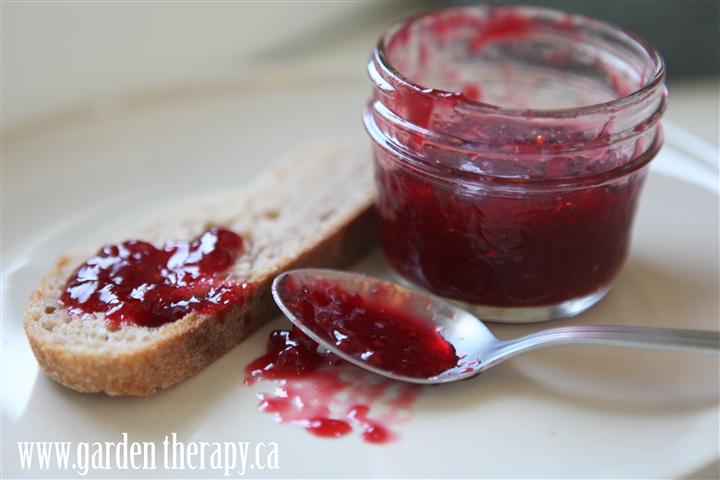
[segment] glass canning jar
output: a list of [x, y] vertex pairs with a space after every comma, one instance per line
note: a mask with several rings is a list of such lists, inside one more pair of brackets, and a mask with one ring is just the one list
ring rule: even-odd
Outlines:
[[659, 54], [643, 40], [614, 26], [582, 16], [544, 8], [512, 6], [480, 5], [445, 9], [417, 16], [394, 26], [382, 35], [367, 65], [374, 92], [364, 111], [364, 123], [373, 141], [382, 245], [390, 266], [405, 281], [461, 303], [485, 319], [512, 322], [538, 321], [578, 314], [604, 297], [627, 256], [634, 213], [647, 169], [663, 142], [660, 121], [667, 104], [664, 64]]

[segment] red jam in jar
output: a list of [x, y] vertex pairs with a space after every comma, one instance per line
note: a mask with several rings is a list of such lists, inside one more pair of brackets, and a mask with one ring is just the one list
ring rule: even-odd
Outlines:
[[141, 240], [129, 240], [117, 245], [105, 245], [100, 251], [75, 270], [67, 282], [60, 299], [62, 304], [72, 312], [105, 314], [109, 328], [116, 329], [127, 323], [148, 327], [156, 327], [175, 321], [192, 312], [205, 313], [217, 313], [233, 306], [241, 305], [251, 286], [226, 275], [227, 271], [233, 266], [243, 247], [242, 238], [233, 232], [219, 228], [212, 228], [189, 242], [169, 241], [161, 249]]
[[391, 28], [381, 38], [367, 66], [374, 89], [363, 118], [374, 145], [382, 244], [391, 267], [404, 279], [450, 299], [466, 303], [486, 319], [505, 321], [535, 321], [578, 314], [604, 296], [627, 256], [634, 213], [647, 168], [663, 142], [659, 121], [666, 107], [665, 71], [661, 57], [643, 41], [613, 26], [587, 18], [544, 8], [482, 5], [446, 9], [416, 17]]

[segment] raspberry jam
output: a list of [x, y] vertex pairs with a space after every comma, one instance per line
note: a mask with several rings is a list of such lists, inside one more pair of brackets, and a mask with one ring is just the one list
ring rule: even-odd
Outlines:
[[253, 361], [246, 368], [246, 384], [251, 385], [258, 381], [274, 382], [273, 392], [259, 394], [259, 410], [272, 416], [277, 422], [293, 424], [318, 437], [334, 438], [345, 437], [357, 430], [365, 442], [379, 444], [395, 440], [398, 436], [393, 427], [409, 419], [409, 413], [420, 391], [418, 386], [397, 383], [366, 372], [341, 360], [327, 351], [320, 350], [318, 345], [294, 326], [291, 330], [277, 330], [270, 333], [266, 353]]
[[379, 204], [384, 219], [381, 236], [387, 258], [394, 269], [403, 276], [441, 295], [469, 303], [511, 307], [553, 304], [590, 294], [607, 286], [620, 270], [628, 250], [630, 230], [643, 175], [637, 175], [617, 185], [536, 195], [532, 197], [478, 193], [459, 196], [457, 189], [438, 186], [409, 173], [384, 167], [386, 159], [380, 159], [377, 174], [380, 191]]
[[456, 366], [459, 360], [454, 348], [438, 331], [429, 319], [421, 318], [409, 313], [391, 292], [382, 292], [377, 285], [371, 297], [346, 291], [339, 285], [331, 281], [318, 279], [300, 280], [288, 274], [277, 287], [285, 305], [304, 326], [343, 352], [360, 361], [383, 370], [410, 377], [425, 378], [435, 376]]
[[189, 242], [170, 241], [159, 249], [148, 243], [138, 240], [129, 240], [117, 245], [107, 245], [77, 269], [67, 281], [60, 300], [71, 312], [104, 314], [110, 327], [116, 329], [126, 323], [149, 327], [156, 327], [175, 321], [192, 312], [205, 313], [216, 313], [241, 304], [250, 289], [250, 285], [229, 277], [226, 273], [234, 264], [243, 247], [242, 238], [229, 230], [213, 228]]
[[294, 326], [291, 330], [277, 330], [270, 333], [267, 346], [267, 353], [257, 358], [246, 367], [246, 372], [253, 378], [261, 378], [266, 380], [283, 379], [302, 376], [307, 373], [315, 372], [321, 365], [328, 364], [336, 357], [318, 352], [318, 345]]
[[665, 72], [661, 57], [647, 44], [613, 26], [583, 17], [543, 8], [479, 5], [452, 8], [425, 14], [391, 28], [381, 38], [367, 67], [375, 90], [363, 117], [374, 146], [382, 245], [390, 265], [402, 278], [450, 299], [462, 301], [487, 320], [534, 321], [577, 314], [602, 298], [621, 268], [628, 253], [633, 217], [649, 163], [663, 143], [659, 121], [666, 107]]

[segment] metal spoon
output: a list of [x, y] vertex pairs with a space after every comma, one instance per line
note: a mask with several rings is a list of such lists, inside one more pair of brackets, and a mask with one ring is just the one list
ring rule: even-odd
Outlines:
[[[563, 345], [598, 345], [660, 349], [710, 354], [720, 354], [720, 332], [635, 326], [571, 326], [546, 329], [516, 339], [502, 340], [494, 336], [481, 320], [451, 303], [430, 294], [357, 273], [324, 269], [297, 269], [280, 274], [273, 281], [272, 294], [277, 304], [286, 316], [307, 335], [323, 347], [349, 362], [380, 375], [396, 380], [420, 384], [432, 384], [452, 382], [470, 378], [517, 355], [541, 348]], [[457, 366], [430, 378], [419, 378], [400, 375], [376, 367], [344, 352], [305, 325], [286, 305], [279, 285], [290, 277], [300, 285], [318, 280], [329, 281], [346, 291], [370, 297], [381, 288], [391, 288], [403, 297], [403, 303], [416, 317], [428, 319], [455, 349], [457, 356], [462, 359]]]

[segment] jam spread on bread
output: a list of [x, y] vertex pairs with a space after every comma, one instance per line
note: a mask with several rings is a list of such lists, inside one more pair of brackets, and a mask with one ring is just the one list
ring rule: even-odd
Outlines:
[[117, 245], [107, 245], [73, 272], [68, 280], [60, 299], [62, 304], [73, 313], [97, 313], [105, 315], [110, 329], [116, 329], [125, 323], [148, 327], [157, 327], [177, 320], [192, 312], [203, 313], [216, 313], [233, 306], [241, 305], [251, 286], [232, 277], [227, 274], [244, 248], [242, 238], [234, 232], [220, 228], [211, 228], [189, 242], [172, 241], [159, 248], [141, 240], [129, 240]]
[[317, 344], [294, 326], [291, 330], [276, 330], [270, 334], [266, 353], [246, 366], [246, 384], [250, 385], [263, 380], [275, 382], [272, 392], [259, 394], [259, 410], [272, 416], [276, 421], [299, 426], [315, 436], [331, 438], [344, 437], [357, 429], [365, 442], [379, 444], [394, 440], [398, 436], [390, 427], [408, 419], [413, 403], [421, 391], [419, 386], [395, 382], [364, 371], [319, 348]]

